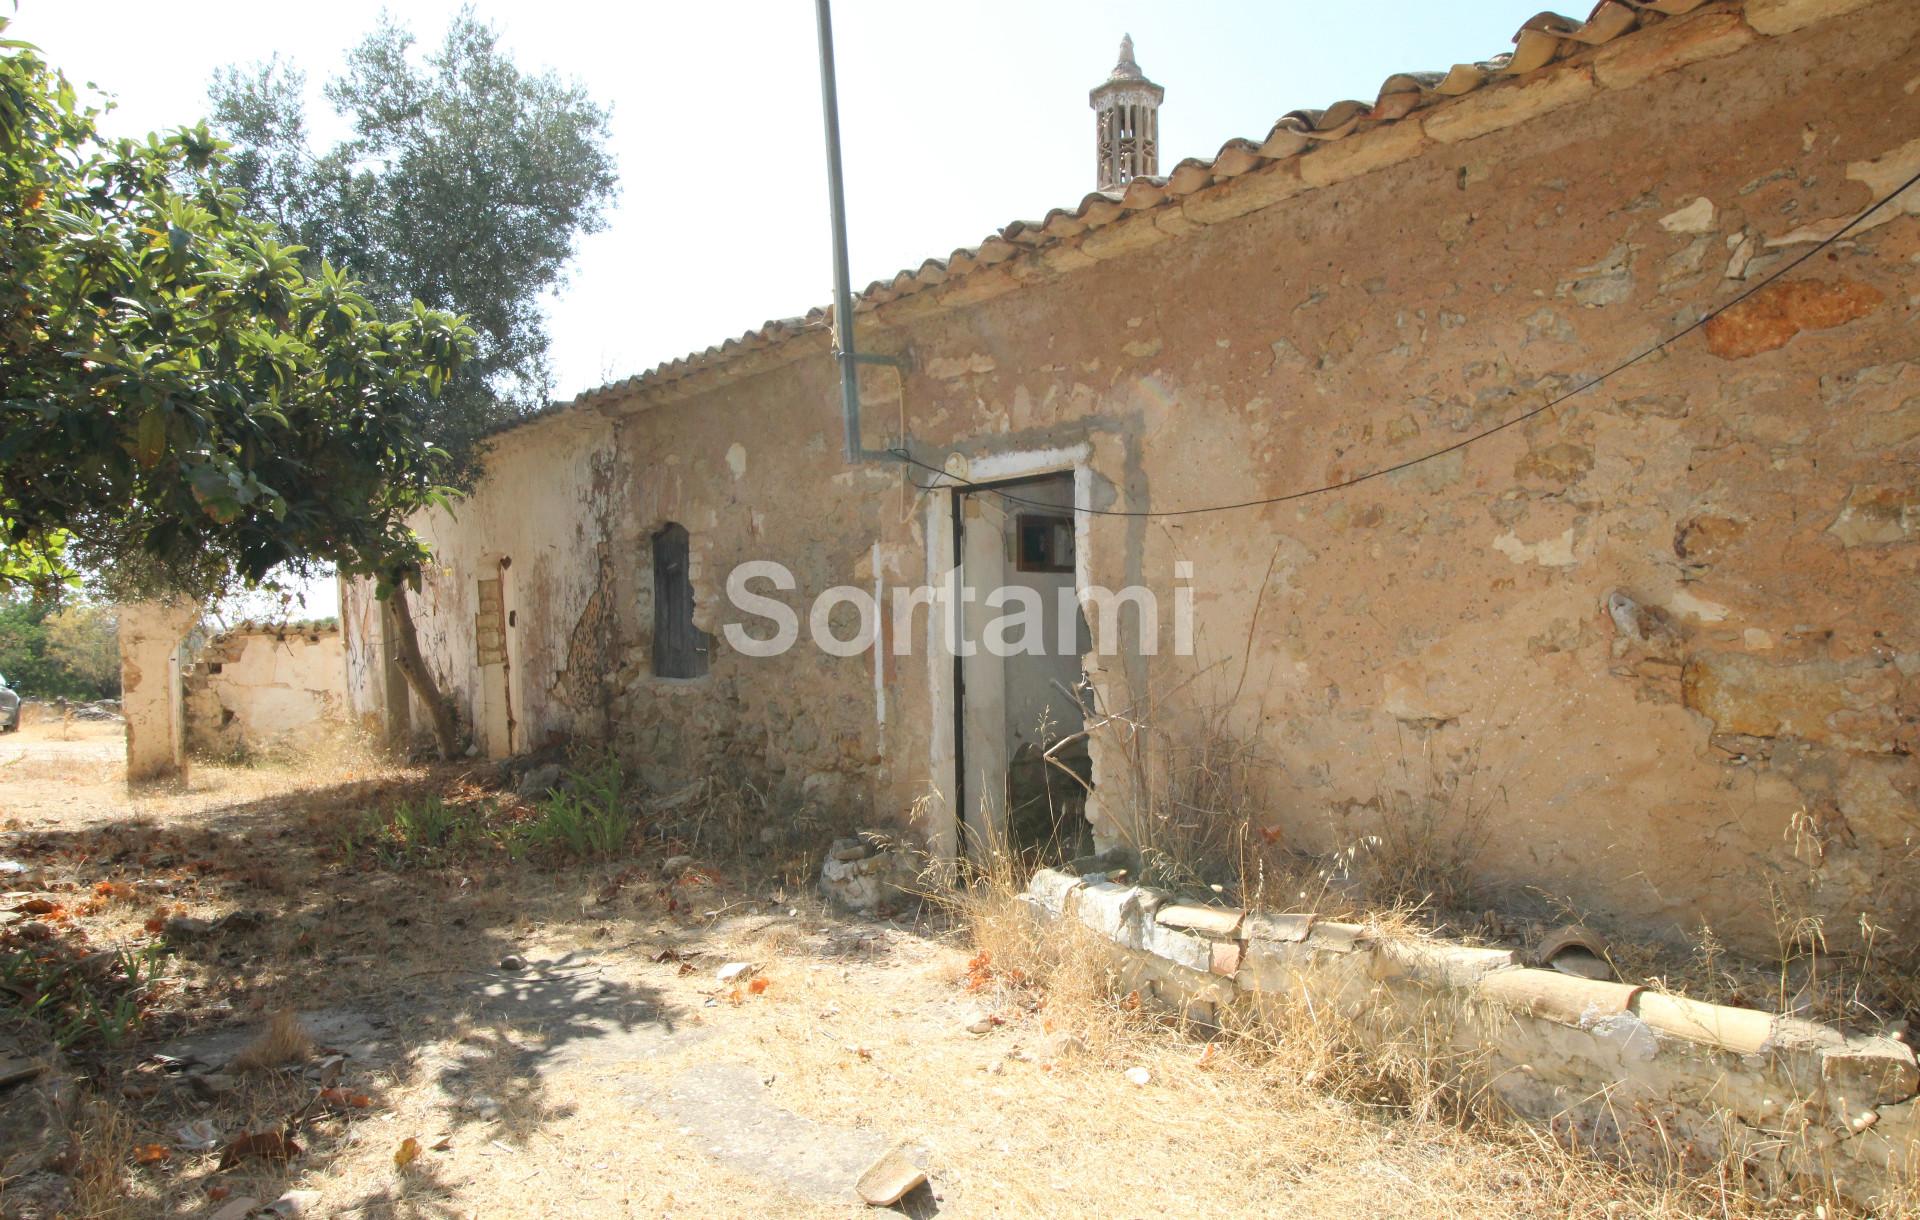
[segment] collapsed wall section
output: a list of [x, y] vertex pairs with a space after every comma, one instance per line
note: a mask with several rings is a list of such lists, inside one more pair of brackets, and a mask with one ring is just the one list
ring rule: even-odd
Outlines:
[[239, 629], [216, 636], [201, 650], [183, 678], [187, 748], [198, 755], [221, 758], [306, 746], [347, 722], [345, 646], [339, 626], [328, 627]]

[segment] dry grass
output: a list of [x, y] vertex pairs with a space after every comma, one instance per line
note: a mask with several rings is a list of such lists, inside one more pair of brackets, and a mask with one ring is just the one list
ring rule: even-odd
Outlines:
[[[952, 895], [947, 910], [976, 952], [963, 982], [996, 990], [1040, 1012], [1059, 1052], [1058, 1072], [1110, 1071], [1114, 1064], [1169, 1064], [1191, 1080], [1180, 1092], [1204, 1111], [1210, 1135], [1243, 1127], [1248, 1144], [1263, 1143], [1273, 1167], [1339, 1180], [1310, 1201], [1290, 1195], [1290, 1214], [1473, 1215], [1496, 1209], [1523, 1215], [1820, 1217], [1824, 1220], [1863, 1214], [1812, 1183], [1808, 1197], [1775, 1197], [1754, 1181], [1735, 1153], [1704, 1165], [1694, 1153], [1676, 1148], [1650, 1159], [1617, 1147], [1575, 1147], [1564, 1123], [1545, 1127], [1512, 1116], [1484, 1087], [1487, 1075], [1473, 1057], [1452, 1048], [1445, 1014], [1425, 1013], [1395, 1023], [1372, 1011], [1360, 1019], [1343, 1014], [1324, 997], [1245, 997], [1191, 1025], [1183, 1015], [1155, 1010], [1132, 983], [1123, 955], [1073, 919], [1044, 926], [1019, 898], [1027, 873], [1012, 854], [989, 847]], [[1425, 753], [1403, 753], [1397, 777], [1360, 811], [1366, 833], [1332, 857], [1288, 852], [1276, 835], [1264, 833], [1260, 793], [1272, 776], [1254, 743], [1231, 734], [1218, 716], [1186, 739], [1153, 733], [1141, 721], [1112, 716], [1104, 727], [1119, 735], [1128, 763], [1120, 801], [1132, 803], [1141, 881], [1195, 899], [1313, 911], [1362, 921], [1405, 936], [1478, 923], [1472, 913], [1487, 895], [1474, 882], [1488, 815], [1503, 795], [1474, 750], [1443, 765]], [[1765, 963], [1732, 963], [1706, 930], [1682, 983], [1707, 977], [1689, 994], [1817, 1017], [1831, 1017], [1835, 1005], [1821, 999], [1819, 967], [1828, 966], [1827, 987], [1850, 989], [1846, 1000], [1861, 1005], [1861, 973], [1836, 984], [1819, 922], [1776, 900], [1782, 957], [1773, 973], [1771, 996]], [[1418, 1171], [1367, 1185], [1363, 1174], [1326, 1174], [1321, 1167], [1394, 1164], [1403, 1149], [1421, 1147], [1429, 1158]], [[1627, 977], [1649, 977], [1670, 960], [1624, 945], [1615, 966]], [[1188, 1163], [1185, 1172], [1204, 1177], [1218, 1164]], [[1289, 1164], [1298, 1148], [1313, 1169]], [[1562, 903], [1558, 914], [1572, 922], [1580, 915]], [[1873, 946], [1873, 926], [1863, 923], [1864, 941]], [[1234, 1111], [1257, 1097], [1255, 1112]]]
[[[1289, 1215], [1465, 1216], [1490, 1214], [1577, 1216], [1841, 1218], [1866, 1215], [1831, 1196], [1768, 1198], [1753, 1186], [1737, 1160], [1703, 1166], [1673, 1157], [1656, 1163], [1614, 1160], [1617, 1150], [1574, 1148], [1561, 1133], [1511, 1116], [1483, 1089], [1475, 1061], [1449, 1048], [1436, 1021], [1388, 1027], [1343, 1016], [1333, 1005], [1302, 998], [1242, 999], [1202, 1027], [1155, 1008], [1125, 984], [1110, 947], [1074, 920], [1043, 928], [1000, 876], [985, 875], [955, 901], [955, 912], [977, 952], [970, 982], [1034, 1005], [1052, 1034], [1056, 1071], [1067, 1078], [1098, 1076], [1124, 1066], [1145, 1066], [1153, 1084], [1189, 1113], [1142, 1116], [1156, 1132], [1189, 1125], [1207, 1134], [1201, 1148], [1127, 1146], [1127, 1158], [1152, 1157], [1156, 1175], [1221, 1179], [1223, 1169], [1242, 1148], [1287, 1192]], [[1258, 1214], [1258, 1199], [1229, 1188], [1219, 1194], [1217, 1214]], [[1116, 1114], [1114, 1130], [1131, 1128]]]
[[1183, 731], [1162, 730], [1130, 714], [1105, 717], [1094, 731], [1106, 737], [1125, 761], [1119, 777], [1103, 777], [1104, 799], [1124, 813], [1122, 830], [1140, 861], [1139, 881], [1187, 898], [1280, 910], [1311, 911], [1329, 918], [1359, 918], [1413, 932], [1459, 921], [1480, 899], [1475, 883], [1479, 855], [1487, 840], [1487, 815], [1502, 796], [1498, 782], [1484, 774], [1477, 749], [1445, 761], [1432, 756], [1430, 740], [1411, 752], [1403, 745], [1394, 776], [1369, 801], [1346, 811], [1357, 832], [1340, 850], [1315, 854], [1292, 847], [1265, 796], [1283, 778], [1254, 735], [1234, 729], [1225, 705], [1193, 711], [1194, 721]]
[[315, 1045], [313, 1037], [302, 1025], [297, 1013], [289, 1009], [282, 1009], [272, 1014], [260, 1036], [235, 1055], [230, 1064], [232, 1070], [243, 1073], [274, 1070], [307, 1062], [314, 1054]]
[[1102, 777], [1104, 799], [1119, 811], [1139, 860], [1138, 880], [1191, 899], [1296, 911], [1365, 922], [1410, 935], [1444, 934], [1471, 942], [1526, 948], [1563, 924], [1580, 924], [1615, 934], [1608, 956], [1620, 978], [1712, 1002], [1796, 1015], [1856, 1030], [1899, 1033], [1920, 1028], [1920, 954], [1888, 931], [1920, 924], [1913, 888], [1893, 883], [1874, 909], [1836, 923], [1812, 908], [1826, 845], [1817, 817], [1795, 818], [1787, 831], [1788, 847], [1809, 868], [1804, 877], [1786, 876], [1767, 891], [1777, 947], [1772, 955], [1734, 954], [1704, 925], [1684, 944], [1639, 937], [1553, 893], [1488, 884], [1481, 863], [1494, 815], [1505, 801], [1506, 773], [1487, 762], [1484, 741], [1439, 756], [1433, 735], [1405, 739], [1372, 797], [1338, 810], [1351, 838], [1338, 850], [1312, 853], [1291, 849], [1265, 796], [1285, 779], [1254, 736], [1234, 728], [1225, 703], [1185, 710], [1176, 729], [1157, 726], [1153, 704], [1097, 718], [1093, 729], [1123, 764]]
[[[309, 1111], [292, 1165], [251, 1163], [220, 1174], [211, 1155], [134, 1166], [131, 1151], [204, 1114], [228, 1131], [279, 1124], [308, 1104], [317, 1086], [298, 1072], [257, 1072], [211, 1107], [132, 1065], [151, 1044], [104, 1068], [92, 1191], [74, 1214], [108, 1217], [206, 1214], [212, 1187], [269, 1200], [290, 1185], [322, 1192], [315, 1215], [626, 1215], [852, 1217], [865, 1210], [801, 1195], [766, 1167], [714, 1155], [736, 1133], [697, 1129], [659, 1107], [687, 1073], [736, 1064], [761, 1083], [753, 1098], [817, 1124], [824, 1142], [848, 1133], [907, 1142], [934, 1173], [943, 1217], [1049, 1216], [1158, 1210], [1177, 1214], [1333, 1216], [1781, 1216], [1731, 1189], [1629, 1173], [1566, 1150], [1537, 1129], [1505, 1122], [1414, 1029], [1392, 1042], [1317, 1010], [1228, 1011], [1217, 1033], [1186, 1026], [1114, 991], [1112, 964], [1089, 936], [1039, 933], [1020, 907], [1013, 863], [989, 859], [952, 907], [915, 926], [831, 916], [793, 885], [824, 841], [767, 847], [739, 808], [685, 805], [650, 816], [631, 857], [597, 865], [534, 866], [479, 852], [398, 871], [342, 861], [333, 832], [365, 811], [430, 795], [471, 808], [512, 802], [471, 789], [458, 772], [348, 762], [346, 769], [198, 768], [186, 788], [126, 798], [71, 786], [34, 828], [0, 842], [6, 853], [36, 846], [57, 883], [88, 893], [101, 878], [169, 879], [163, 902], [204, 918], [243, 908], [267, 912], [260, 927], [212, 936], [172, 964], [165, 1035], [341, 1005], [387, 1016], [379, 1051], [352, 1053], [340, 1084], [371, 1104]], [[83, 920], [100, 940], [138, 938], [155, 900], [106, 903]], [[580, 997], [502, 1012], [487, 1003], [534, 977], [578, 980]], [[702, 841], [743, 851], [665, 876], [659, 861], [688, 847], [683, 817]], [[753, 963], [761, 991], [721, 987], [714, 971], [732, 959]], [[502, 972], [506, 952], [568, 967]], [[393, 1155], [411, 1137], [424, 1151], [404, 1168]]]
[[124, 1109], [103, 1097], [91, 1096], [82, 1100], [67, 1155], [74, 1214], [89, 1220], [118, 1220], [138, 1214], [128, 1192], [128, 1167], [133, 1157], [135, 1142], [134, 1123]]

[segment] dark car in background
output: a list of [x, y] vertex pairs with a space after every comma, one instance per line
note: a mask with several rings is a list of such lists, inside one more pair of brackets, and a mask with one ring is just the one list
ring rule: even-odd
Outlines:
[[13, 732], [19, 728], [22, 706], [22, 698], [9, 687], [3, 675], [0, 675], [0, 732]]

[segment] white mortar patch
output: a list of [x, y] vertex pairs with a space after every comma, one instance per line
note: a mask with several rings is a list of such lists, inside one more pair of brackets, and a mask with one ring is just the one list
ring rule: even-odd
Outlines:
[[1729, 611], [1727, 607], [1695, 596], [1683, 589], [1677, 592], [1671, 600], [1672, 609], [1677, 612], [1707, 623], [1720, 622], [1727, 618]]
[[1533, 543], [1523, 542], [1511, 531], [1496, 537], [1491, 545], [1517, 564], [1531, 562], [1548, 567], [1568, 567], [1577, 564], [1574, 548], [1575, 530], [1569, 527], [1559, 535]]
[[1691, 203], [1661, 218], [1659, 222], [1662, 229], [1672, 233], [1691, 234], [1705, 233], [1711, 230], [1717, 211], [1711, 200], [1704, 196], [1699, 196]]

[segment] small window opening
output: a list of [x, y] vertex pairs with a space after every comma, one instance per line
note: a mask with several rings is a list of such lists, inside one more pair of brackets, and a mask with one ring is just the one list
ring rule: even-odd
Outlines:
[[690, 578], [689, 535], [684, 527], [670, 522], [654, 535], [652, 542], [654, 587], [652, 671], [656, 676], [670, 678], [695, 678], [707, 675], [711, 637], [693, 624], [694, 600]]
[[1073, 573], [1075, 569], [1074, 522], [1070, 516], [1043, 514], [1019, 514], [1016, 519], [1016, 569], [1024, 572]]

